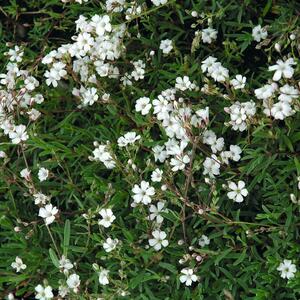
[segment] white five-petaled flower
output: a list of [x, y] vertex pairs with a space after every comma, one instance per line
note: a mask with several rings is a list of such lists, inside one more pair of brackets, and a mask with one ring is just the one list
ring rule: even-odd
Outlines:
[[16, 271], [16, 272], [20, 272], [21, 270], [25, 270], [27, 268], [26, 264], [23, 263], [22, 259], [17, 256], [15, 259], [15, 260], [11, 265], [12, 268], [17, 270]]
[[159, 182], [163, 179], [162, 178], [163, 171], [157, 168], [152, 172], [151, 176], [151, 180], [154, 182]]
[[19, 125], [14, 127], [14, 130], [10, 131], [9, 133], [9, 137], [11, 140], [13, 144], [18, 144], [22, 142], [22, 141], [26, 141], [29, 137], [26, 131], [26, 126], [24, 125]]
[[188, 90], [186, 89], [191, 89], [192, 85], [192, 84], [188, 76], [183, 76], [185, 77], [177, 77], [176, 80], [175, 88], [180, 90], [183, 91]]
[[163, 5], [167, 3], [168, 0], [151, 0], [154, 5], [157, 6]]
[[142, 97], [137, 100], [135, 105], [135, 109], [137, 112], [141, 112], [142, 115], [147, 115], [149, 112], [152, 106], [152, 104], [150, 102], [150, 98], [146, 97]]
[[163, 231], [158, 230], [154, 230], [152, 233], [153, 238], [151, 239], [149, 239], [149, 245], [153, 247], [154, 247], [155, 250], [158, 251], [163, 247], [167, 247], [169, 243], [167, 239], [166, 241], [166, 236], [167, 236], [165, 232]]
[[297, 270], [296, 269], [296, 265], [291, 262], [293, 261], [284, 259], [282, 263], [281, 262], [277, 269], [277, 270], [281, 272], [281, 277], [284, 278], [290, 279], [294, 277]]
[[134, 186], [132, 189], [132, 191], [135, 195], [132, 196], [134, 200], [135, 203], [139, 203], [141, 202], [146, 205], [150, 203], [151, 203], [151, 195], [152, 197], [155, 193], [155, 189], [152, 187], [151, 187], [149, 183], [143, 180], [140, 185], [140, 186], [136, 184]]
[[162, 40], [160, 44], [160, 47], [159, 47], [162, 51], [165, 54], [169, 54], [173, 48], [172, 41], [173, 40], [165, 39], [167, 40]]
[[238, 74], [234, 79], [230, 80], [230, 82], [234, 89], [243, 89], [245, 87], [246, 81], [247, 80], [246, 77], [242, 76], [243, 75]]
[[61, 258], [59, 261], [59, 266], [60, 270], [64, 273], [68, 273], [69, 270], [73, 268], [73, 265], [69, 259], [67, 259], [63, 254]]
[[284, 61], [280, 59], [276, 61], [276, 64], [269, 67], [269, 71], [275, 71], [273, 78], [274, 81], [278, 81], [282, 78], [280, 77], [289, 78], [287, 79], [292, 78], [293, 74], [294, 74], [294, 70], [292, 66], [293, 65], [297, 64], [296, 63], [293, 58], [290, 58]]
[[202, 235], [199, 240], [198, 243], [201, 247], [205, 247], [203, 246], [208, 245], [210, 244], [210, 240], [206, 235]]
[[133, 143], [141, 138], [141, 136], [136, 134], [136, 132], [127, 132], [125, 135], [120, 137], [117, 142], [119, 147], [125, 147], [129, 144], [133, 144]]
[[110, 227], [113, 222], [116, 218], [113, 213], [111, 209], [101, 209], [99, 213], [102, 217], [102, 219], [98, 221], [98, 224], [104, 226], [106, 228]]
[[68, 278], [66, 282], [69, 288], [73, 290], [76, 293], [77, 292], [80, 285], [80, 279], [79, 275], [75, 274], [71, 274]]
[[40, 283], [39, 285], [35, 287], [36, 295], [35, 294], [35, 299], [44, 300], [48, 300], [53, 299], [54, 296], [52, 292], [52, 287], [50, 286], [43, 287]]
[[46, 224], [47, 225], [48, 225], [54, 222], [55, 218], [55, 216], [58, 212], [58, 209], [54, 206], [52, 204], [48, 204], [44, 206], [46, 207], [41, 207], [39, 210], [39, 216], [43, 218]]
[[49, 170], [43, 167], [39, 169], [38, 173], [38, 177], [41, 182], [46, 180], [48, 178], [49, 174]]
[[238, 203], [243, 202], [244, 198], [242, 197], [246, 197], [248, 195], [248, 191], [245, 187], [245, 182], [243, 181], [238, 181], [238, 184], [237, 184], [233, 182], [229, 182], [229, 188], [231, 191], [227, 193], [228, 198], [233, 200]]
[[186, 269], [182, 269], [181, 272], [183, 275], [179, 276], [181, 277], [179, 278], [181, 283], [185, 283], [186, 286], [191, 286], [194, 281], [195, 283], [198, 279], [198, 277], [194, 274], [193, 273], [193, 269], [185, 268]]
[[203, 42], [203, 43], [207, 43], [209, 44], [213, 42], [213, 41], [217, 39], [217, 35], [218, 31], [213, 28], [209, 27], [210, 28], [206, 28], [202, 30], [202, 33], [201, 38]]
[[21, 170], [20, 175], [22, 178], [25, 178], [25, 180], [29, 181], [30, 179], [31, 172], [28, 168], [24, 168], [26, 169]]
[[109, 270], [103, 269], [99, 272], [99, 282], [101, 285], [105, 285], [109, 284], [109, 280], [108, 273], [109, 275]]
[[164, 209], [164, 202], [159, 201], [157, 204], [157, 206], [153, 205], [151, 205], [149, 209], [150, 213], [149, 219], [152, 220], [156, 219], [156, 221], [158, 224], [162, 223], [164, 218], [159, 214], [162, 212], [166, 212], [166, 209]]
[[260, 41], [265, 39], [267, 37], [268, 33], [266, 29], [261, 27], [261, 25], [258, 25], [254, 27], [252, 31], [252, 36], [255, 41], [260, 42]]
[[111, 239], [109, 236], [103, 244], [103, 247], [106, 252], [110, 252], [115, 249], [119, 241], [118, 239]]

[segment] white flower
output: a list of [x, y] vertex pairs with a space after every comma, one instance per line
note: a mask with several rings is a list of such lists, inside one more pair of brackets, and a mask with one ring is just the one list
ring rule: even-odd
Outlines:
[[137, 100], [135, 105], [135, 109], [137, 112], [141, 112], [142, 115], [147, 115], [149, 112], [152, 106], [148, 97], [142, 97]]
[[74, 292], [77, 292], [80, 284], [80, 279], [79, 275], [75, 274], [71, 274], [68, 278], [66, 282], [69, 288], [72, 289], [73, 289]]
[[58, 291], [58, 295], [62, 297], [63, 298], [67, 296], [70, 291], [68, 287], [64, 285], [60, 285]]
[[172, 41], [173, 40], [165, 39], [167, 40], [162, 40], [160, 44], [160, 47], [159, 47], [162, 51], [165, 54], [169, 54], [173, 48]]
[[103, 269], [99, 272], [99, 282], [101, 285], [105, 285], [109, 284], [109, 280], [108, 273], [109, 275], [109, 270]]
[[[96, 161], [100, 161], [109, 169], [111, 169], [115, 167], [115, 162], [113, 159], [112, 155], [108, 152], [107, 147], [106, 145], [98, 145], [93, 152], [94, 158]], [[94, 144], [96, 143], [97, 145], [96, 141]]]
[[167, 239], [166, 241], [166, 236], [167, 236], [165, 232], [164, 231], [156, 230], [152, 232], [153, 239], [149, 239], [149, 245], [153, 247], [154, 247], [155, 250], [158, 251], [163, 247], [167, 247], [169, 243]]
[[151, 180], [154, 182], [159, 182], [163, 179], [162, 178], [163, 171], [157, 168], [152, 172], [151, 176]]
[[102, 219], [98, 221], [98, 224], [104, 226], [106, 228], [110, 227], [113, 222], [116, 218], [113, 213], [111, 209], [101, 209], [99, 213], [101, 215]]
[[164, 219], [160, 214], [162, 212], [166, 212], [166, 209], [164, 209], [164, 202], [161, 202], [161, 201], [157, 203], [157, 206], [153, 205], [150, 206], [149, 210], [151, 214], [150, 213], [149, 219], [152, 220], [156, 219], [156, 221], [159, 225], [160, 224], [162, 223]]
[[181, 272], [183, 275], [179, 276], [181, 277], [179, 278], [181, 283], [185, 283], [186, 286], [191, 286], [194, 281], [195, 283], [198, 279], [198, 277], [194, 274], [193, 273], [193, 269], [184, 268], [186, 269], [182, 269]]
[[152, 148], [154, 155], [155, 161], [160, 161], [162, 164], [168, 156], [166, 150], [165, 152], [165, 148], [162, 146], [158, 145], [154, 147], [153, 146], [153, 150]]
[[294, 70], [291, 66], [296, 64], [296, 63], [293, 58], [290, 58], [285, 61], [284, 61], [280, 59], [276, 61], [276, 65], [273, 65], [269, 67], [269, 71], [275, 71], [273, 78], [274, 81], [279, 81], [283, 75], [284, 78], [292, 78], [293, 74], [294, 74]]
[[299, 97], [299, 91], [295, 88], [294, 87], [287, 84], [283, 85], [285, 86], [280, 87], [280, 96], [277, 98], [281, 101], [290, 103], [295, 99]]
[[23, 263], [22, 259], [17, 256], [15, 259], [15, 262], [12, 263], [11, 266], [13, 269], [16, 269], [16, 272], [20, 272], [21, 270], [25, 270], [27, 268], [26, 264]]
[[28, 181], [30, 180], [30, 176], [31, 172], [28, 168], [24, 168], [26, 169], [21, 170], [20, 175], [22, 178], [26, 178], [24, 179]]
[[35, 287], [36, 295], [35, 294], [35, 299], [44, 300], [48, 300], [53, 299], [54, 296], [52, 292], [52, 288], [51, 286], [47, 286], [44, 288], [40, 283], [39, 285]]
[[67, 259], [63, 254], [61, 258], [59, 261], [59, 268], [60, 268], [62, 272], [67, 273], [68, 271], [69, 270], [73, 268], [73, 265], [69, 259]]
[[291, 106], [288, 102], [279, 101], [272, 106], [271, 110], [271, 114], [275, 119], [279, 119], [282, 120], [294, 114], [294, 112]]
[[136, 134], [135, 132], [128, 132], [123, 136], [119, 138], [117, 142], [119, 147], [124, 147], [128, 145], [129, 144], [133, 144], [133, 143], [141, 138], [141, 136]]
[[183, 76], [185, 77], [177, 77], [176, 80], [175, 88], [180, 90], [183, 91], [188, 90], [186, 89], [191, 89], [191, 87], [192, 83], [190, 81], [188, 76]]
[[43, 218], [47, 226], [48, 225], [54, 222], [55, 219], [55, 215], [58, 213], [58, 209], [54, 206], [52, 204], [48, 204], [44, 207], [41, 207], [39, 210], [39, 216]]
[[84, 106], [89, 105], [93, 105], [99, 98], [99, 96], [97, 94], [97, 89], [93, 87], [91, 88], [90, 88], [83, 90], [82, 95], [82, 103]]
[[190, 159], [188, 155], [183, 155], [185, 156], [176, 156], [175, 158], [171, 158], [170, 164], [172, 167], [172, 171], [176, 172], [176, 171], [184, 169], [186, 164], [188, 164], [190, 161]]
[[246, 188], [245, 187], [245, 182], [243, 181], [238, 181], [238, 184], [234, 183], [235, 182], [230, 182], [228, 186], [231, 191], [227, 193], [228, 198], [233, 200], [239, 203], [244, 201], [243, 197], [246, 197], [248, 194], [248, 192]]
[[34, 200], [36, 205], [42, 205], [40, 204], [45, 205], [46, 203], [46, 202], [50, 200], [50, 197], [47, 196], [40, 192], [33, 194]]
[[167, 0], [151, 0], [154, 5], [157, 6], [163, 5], [167, 3], [169, 1]]
[[230, 145], [230, 158], [234, 161], [239, 161], [241, 157], [240, 155], [242, 152], [241, 148], [239, 146], [235, 145]]
[[267, 99], [273, 96], [274, 93], [276, 89], [276, 85], [274, 84], [267, 84], [259, 88], [254, 90], [255, 94], [255, 95], [257, 98], [258, 99]]
[[152, 187], [151, 187], [149, 183], [143, 180], [139, 187], [136, 183], [132, 189], [132, 191], [135, 195], [132, 196], [134, 200], [135, 203], [139, 203], [141, 202], [146, 205], [150, 203], [151, 203], [151, 195], [152, 197], [155, 193], [155, 189]]
[[222, 150], [224, 146], [224, 138], [218, 138], [218, 140], [217, 138], [211, 146], [212, 152], [214, 153], [218, 153], [216, 152], [222, 151]]
[[297, 270], [296, 269], [296, 265], [291, 262], [293, 261], [284, 259], [282, 263], [280, 263], [279, 267], [276, 269], [281, 272], [281, 277], [284, 278], [290, 279], [294, 277]]
[[216, 63], [211, 67], [211, 71], [210, 74], [213, 79], [217, 82], [224, 82], [229, 76], [229, 70], [221, 65], [221, 63]]
[[9, 137], [12, 141], [13, 144], [18, 144], [22, 141], [26, 141], [29, 137], [26, 131], [26, 126], [24, 125], [17, 125], [19, 126], [15, 126], [13, 130], [9, 132]]
[[268, 33], [266, 29], [261, 27], [261, 25], [258, 25], [252, 29], [252, 36], [255, 41], [260, 42], [260, 41], [265, 39], [267, 37]]
[[206, 28], [202, 30], [202, 33], [201, 38], [203, 42], [203, 43], [207, 43], [209, 44], [213, 42], [213, 41], [217, 39], [217, 30], [214, 29], [209, 27], [210, 28]]
[[208, 57], [204, 60], [202, 61], [201, 65], [201, 69], [203, 73], [206, 72], [208, 72], [210, 75], [213, 68], [217, 61], [217, 58], [210, 56]]
[[115, 249], [119, 241], [118, 239], [111, 239], [109, 236], [109, 239], [108, 237], [104, 243], [103, 242], [103, 247], [106, 252], [110, 252]]
[[104, 32], [111, 32], [112, 28], [110, 21], [110, 17], [107, 15], [101, 16], [101, 17], [98, 15], [96, 15], [92, 17], [92, 21], [94, 22], [94, 27], [95, 25], [97, 35], [100, 36], [102, 36], [106, 33]]
[[203, 247], [210, 244], [210, 240], [206, 235], [202, 235], [199, 240], [198, 243], [201, 247]]
[[212, 155], [212, 158], [207, 157], [204, 162], [203, 164], [204, 168], [203, 174], [205, 175], [207, 174], [211, 177], [213, 178], [215, 175], [219, 175], [220, 173], [220, 164], [215, 155]]
[[41, 182], [46, 180], [48, 178], [49, 174], [49, 170], [43, 167], [39, 169], [38, 173], [38, 177]]
[[243, 75], [237, 74], [235, 78], [230, 81], [230, 82], [234, 89], [242, 89], [245, 87], [246, 79], [247, 81], [246, 77], [242, 76]]

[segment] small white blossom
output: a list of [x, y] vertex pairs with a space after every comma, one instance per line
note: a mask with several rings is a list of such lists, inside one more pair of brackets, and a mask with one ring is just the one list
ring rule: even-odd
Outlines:
[[15, 259], [15, 262], [12, 263], [11, 266], [13, 269], [16, 269], [16, 272], [20, 272], [21, 270], [25, 270], [27, 268], [26, 264], [23, 263], [22, 259], [17, 256]]
[[43, 167], [39, 169], [38, 173], [38, 177], [41, 182], [46, 180], [48, 178], [49, 174], [49, 170]]
[[142, 97], [137, 100], [135, 105], [135, 109], [137, 112], [141, 112], [142, 115], [147, 115], [149, 112], [152, 106], [148, 97]]
[[152, 187], [151, 187], [149, 183], [143, 180], [140, 185], [135, 184], [131, 191], [135, 194], [131, 197], [133, 198], [135, 203], [139, 203], [141, 202], [146, 205], [150, 203], [151, 203], [151, 198], [155, 193], [155, 189]]
[[295, 263], [294, 265], [291, 260], [284, 259], [282, 263], [281, 262], [277, 269], [277, 270], [281, 272], [281, 275], [279, 275], [283, 278], [289, 279], [294, 278], [296, 272], [297, 272]]
[[185, 268], [186, 269], [182, 269], [181, 272], [183, 275], [179, 276], [181, 277], [179, 278], [181, 283], [185, 283], [186, 286], [191, 286], [194, 281], [195, 283], [198, 279], [198, 277], [193, 273], [193, 269]]
[[115, 249], [119, 241], [118, 239], [111, 239], [109, 236], [103, 244], [103, 247], [106, 252], [110, 252]]
[[151, 180], [154, 182], [159, 182], [163, 179], [162, 178], [163, 171], [157, 168], [152, 172], [151, 176]]
[[293, 77], [294, 71], [293, 67], [291, 66], [296, 64], [296, 63], [293, 58], [290, 58], [284, 61], [280, 59], [278, 61], [277, 59], [276, 65], [273, 65], [269, 67], [269, 71], [275, 71], [273, 78], [274, 81], [278, 81], [283, 77], [288, 79]]
[[252, 36], [255, 41], [260, 42], [260, 41], [265, 39], [267, 37], [268, 33], [266, 29], [261, 27], [261, 25], [258, 25], [254, 27], [252, 31]]
[[210, 244], [210, 240], [206, 235], [202, 235], [199, 240], [198, 243], [201, 247], [205, 247], [205, 246]]
[[56, 214], [58, 213], [58, 209], [54, 206], [52, 204], [48, 204], [44, 206], [46, 207], [41, 207], [39, 210], [39, 216], [43, 218], [47, 226], [54, 222]]
[[160, 44], [160, 47], [159, 47], [162, 51], [165, 54], [169, 54], [173, 48], [172, 41], [168, 39], [164, 40], [162, 40]]
[[26, 126], [24, 125], [17, 125], [19, 126], [15, 126], [13, 130], [9, 132], [9, 137], [11, 140], [13, 144], [18, 144], [22, 142], [22, 141], [26, 141], [29, 137], [26, 131]]
[[233, 200], [238, 203], [243, 202], [244, 198], [242, 197], [246, 197], [248, 195], [248, 191], [245, 187], [245, 182], [243, 181], [238, 181], [238, 184], [234, 183], [235, 182], [230, 182], [228, 186], [231, 191], [227, 193], [228, 198]]
[[150, 213], [149, 219], [152, 220], [156, 220], [157, 223], [160, 224], [162, 223], [164, 219], [160, 214], [162, 212], [166, 212], [166, 209], [164, 209], [165, 204], [164, 203], [164, 202], [159, 201], [157, 204], [157, 206], [153, 205], [151, 205], [149, 209]]
[[99, 213], [101, 215], [102, 219], [98, 221], [98, 224], [104, 226], [106, 228], [110, 227], [113, 222], [116, 218], [113, 213], [111, 209], [101, 209]]
[[109, 284], [109, 280], [108, 273], [109, 275], [109, 270], [103, 269], [99, 272], [99, 282], [101, 285], [105, 285]]
[[246, 79], [247, 81], [246, 77], [242, 76], [243, 75], [237, 74], [235, 78], [230, 81], [230, 82], [234, 89], [242, 89], [245, 87]]
[[203, 42], [203, 43], [207, 43], [210, 44], [215, 40], [217, 39], [217, 30], [214, 29], [209, 27], [210, 28], [206, 28], [202, 30], [202, 33], [201, 38]]
[[79, 275], [75, 274], [71, 274], [68, 278], [66, 282], [69, 288], [73, 290], [76, 293], [77, 292], [80, 285], [80, 279]]
[[44, 300], [49, 300], [54, 298], [54, 296], [52, 292], [52, 287], [50, 286], [43, 287], [40, 283], [39, 285], [35, 287], [36, 295], [35, 294], [35, 299]]
[[166, 236], [167, 236], [165, 232], [164, 231], [156, 230], [152, 232], [153, 239], [149, 239], [149, 245], [153, 247], [154, 247], [155, 250], [158, 251], [163, 247], [167, 247], [169, 243], [167, 239], [166, 241]]

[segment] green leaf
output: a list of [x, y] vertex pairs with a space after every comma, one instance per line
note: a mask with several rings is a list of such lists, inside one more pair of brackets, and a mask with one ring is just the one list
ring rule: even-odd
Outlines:
[[63, 252], [66, 257], [67, 257], [68, 250], [70, 241], [70, 230], [71, 232], [70, 221], [68, 220], [65, 221], [64, 232], [63, 248]]
[[53, 264], [54, 264], [55, 267], [59, 268], [59, 261], [57, 256], [55, 252], [50, 248], [49, 250], [49, 254]]

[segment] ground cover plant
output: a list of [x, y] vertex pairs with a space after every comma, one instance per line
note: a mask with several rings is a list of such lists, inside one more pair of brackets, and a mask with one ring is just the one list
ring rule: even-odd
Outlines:
[[166, 300], [185, 299], [300, 299], [299, 244], [300, 206], [300, 42], [299, 16], [300, 4], [296, 1], [185, 1], [163, 0], [140, 1], [110, 0], [46, 0], [30, 1], [2, 0], [0, 6], [0, 299], [162, 299]]

